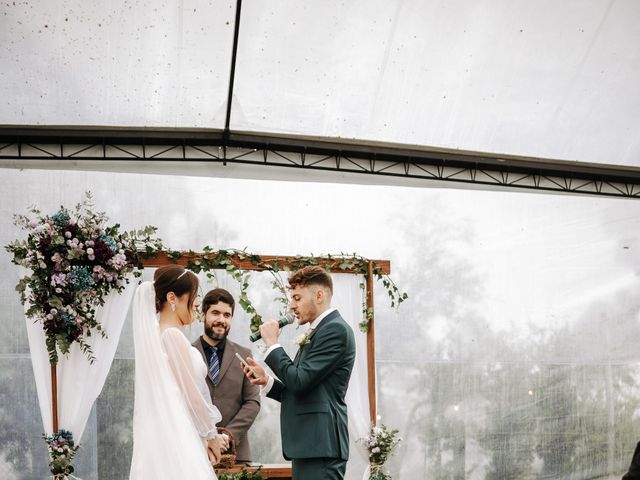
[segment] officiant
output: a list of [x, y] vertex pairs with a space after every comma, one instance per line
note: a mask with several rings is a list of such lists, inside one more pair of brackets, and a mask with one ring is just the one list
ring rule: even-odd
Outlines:
[[237, 351], [243, 358], [251, 355], [251, 350], [232, 341], [228, 337], [234, 312], [235, 304], [233, 296], [226, 289], [216, 288], [207, 293], [202, 302], [202, 316], [204, 324], [204, 333], [192, 344], [203, 356], [208, 367], [207, 383], [213, 404], [221, 411], [222, 419], [218, 426], [227, 428], [235, 438], [237, 452], [236, 463], [248, 463], [252, 460], [248, 437], [248, 432], [260, 409], [260, 395], [259, 386], [251, 384], [244, 374], [235, 355]]

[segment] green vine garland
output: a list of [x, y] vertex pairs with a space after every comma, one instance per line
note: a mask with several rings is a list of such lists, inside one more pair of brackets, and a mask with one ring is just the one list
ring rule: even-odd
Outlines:
[[[252, 332], [257, 331], [262, 323], [262, 317], [257, 312], [248, 295], [250, 272], [235, 265], [237, 261], [248, 261], [259, 270], [267, 271], [273, 275], [272, 288], [278, 292], [276, 299], [281, 305], [281, 313], [285, 313], [288, 305], [287, 289], [278, 272], [285, 271], [294, 271], [303, 267], [315, 265], [320, 266], [331, 272], [347, 271], [367, 276], [369, 272], [369, 260], [359, 255], [347, 255], [342, 253], [338, 255], [329, 255], [321, 257], [311, 256], [295, 256], [293, 260], [289, 259], [286, 264], [276, 259], [266, 261], [259, 255], [236, 249], [224, 249], [216, 251], [207, 246], [203, 248], [202, 253], [174, 251], [166, 252], [168, 257], [174, 260], [186, 256], [188, 259], [186, 267], [196, 273], [205, 272], [210, 280], [215, 277], [215, 270], [221, 269], [225, 271], [240, 284], [240, 295], [238, 303], [241, 307], [250, 317], [250, 328]], [[372, 272], [376, 280], [381, 280], [390, 300], [392, 308], [397, 307], [408, 298], [407, 293], [400, 290], [392, 279], [386, 274], [380, 266], [372, 262]], [[374, 312], [366, 306], [365, 291], [365, 283], [360, 283], [363, 294], [362, 309], [363, 319], [359, 324], [360, 330], [365, 333], [369, 330], [370, 323]]]

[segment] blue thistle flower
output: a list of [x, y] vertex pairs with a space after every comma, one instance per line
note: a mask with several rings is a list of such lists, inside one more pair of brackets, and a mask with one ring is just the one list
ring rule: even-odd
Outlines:
[[87, 267], [81, 267], [72, 271], [67, 277], [68, 282], [75, 288], [81, 290], [87, 289], [94, 285], [94, 280], [89, 271]]
[[56, 225], [60, 227], [64, 227], [68, 225], [70, 220], [70, 217], [66, 210], [62, 209], [63, 210], [60, 210], [51, 217], [53, 221]]
[[117, 250], [117, 244], [114, 238], [108, 235], [104, 235], [99, 238], [109, 247], [109, 248], [114, 254]]
[[64, 328], [68, 328], [75, 327], [76, 323], [75, 318], [74, 316], [66, 312], [63, 312], [61, 316], [64, 322]]

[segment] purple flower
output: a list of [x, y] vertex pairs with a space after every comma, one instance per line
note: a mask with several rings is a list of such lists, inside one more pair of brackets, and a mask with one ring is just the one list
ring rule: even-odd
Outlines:
[[67, 282], [67, 275], [64, 273], [56, 273], [52, 275], [51, 280], [51, 285], [55, 287], [56, 286], [66, 286]]

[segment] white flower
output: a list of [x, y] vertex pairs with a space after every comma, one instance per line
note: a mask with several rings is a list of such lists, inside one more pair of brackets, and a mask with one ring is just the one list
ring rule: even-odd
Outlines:
[[295, 343], [301, 348], [303, 347], [310, 342], [310, 337], [311, 329], [309, 329], [309, 330], [295, 339]]
[[378, 453], [380, 452], [380, 448], [379, 447], [375, 447], [370, 450], [374, 453]]

